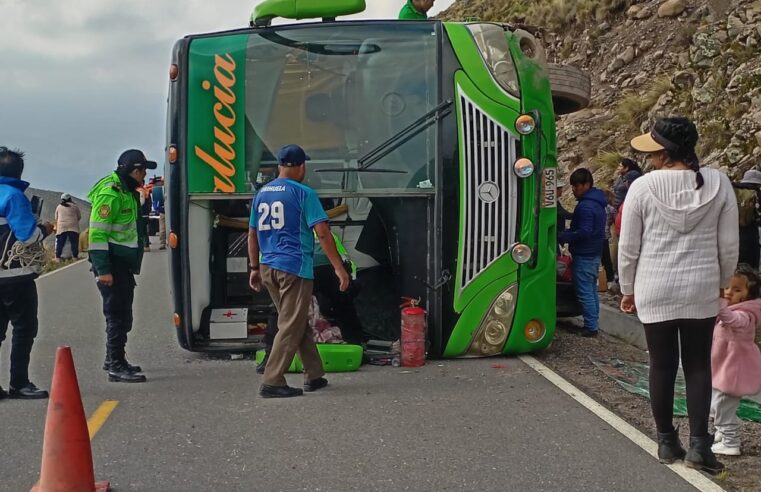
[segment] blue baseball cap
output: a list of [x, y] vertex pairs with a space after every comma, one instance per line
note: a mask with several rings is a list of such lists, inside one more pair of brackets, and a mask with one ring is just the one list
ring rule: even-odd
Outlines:
[[307, 161], [311, 159], [300, 146], [294, 144], [290, 144], [285, 146], [278, 152], [277, 157], [280, 165], [290, 167], [302, 165]]

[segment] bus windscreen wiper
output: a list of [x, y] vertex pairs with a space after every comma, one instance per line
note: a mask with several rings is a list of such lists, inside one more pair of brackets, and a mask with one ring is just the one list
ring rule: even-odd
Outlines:
[[398, 132], [390, 138], [376, 147], [358, 160], [359, 170], [366, 170], [378, 161], [397, 149], [416, 136], [443, 117], [451, 112], [452, 99], [447, 99], [423, 115], [408, 126]]

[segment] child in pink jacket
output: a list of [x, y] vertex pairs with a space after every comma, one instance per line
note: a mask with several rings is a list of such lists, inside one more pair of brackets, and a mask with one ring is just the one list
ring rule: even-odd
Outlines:
[[755, 342], [755, 332], [761, 321], [760, 279], [757, 273], [748, 265], [740, 263], [728, 287], [725, 291], [714, 332], [711, 358], [713, 395], [711, 411], [714, 415], [714, 425], [717, 431], [712, 451], [716, 454], [740, 456], [740, 420], [737, 416], [737, 410], [742, 396], [756, 395], [761, 389], [761, 352]]

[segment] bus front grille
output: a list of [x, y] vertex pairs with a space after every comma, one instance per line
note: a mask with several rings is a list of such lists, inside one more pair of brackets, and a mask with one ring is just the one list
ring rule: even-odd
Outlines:
[[517, 199], [517, 178], [512, 170], [516, 157], [518, 140], [502, 125], [489, 116], [461, 91], [461, 133], [464, 150], [464, 156], [461, 191], [464, 202], [461, 225], [464, 233], [464, 241], [461, 255], [460, 290], [464, 289], [493, 263], [508, 252], [511, 245], [515, 242]]

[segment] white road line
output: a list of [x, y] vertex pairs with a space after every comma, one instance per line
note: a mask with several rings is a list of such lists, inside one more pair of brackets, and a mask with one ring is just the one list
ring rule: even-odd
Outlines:
[[47, 273], [41, 275], [37, 278], [44, 278], [75, 266], [79, 264], [84, 261], [88, 261], [85, 259], [80, 259], [70, 264]]
[[[598, 403], [533, 357], [522, 354], [519, 359], [549, 381], [637, 445], [650, 455], [657, 459], [657, 444], [637, 429]], [[691, 469], [680, 463], [665, 465], [697, 489], [704, 492], [718, 492], [725, 490], [698, 471]]]

